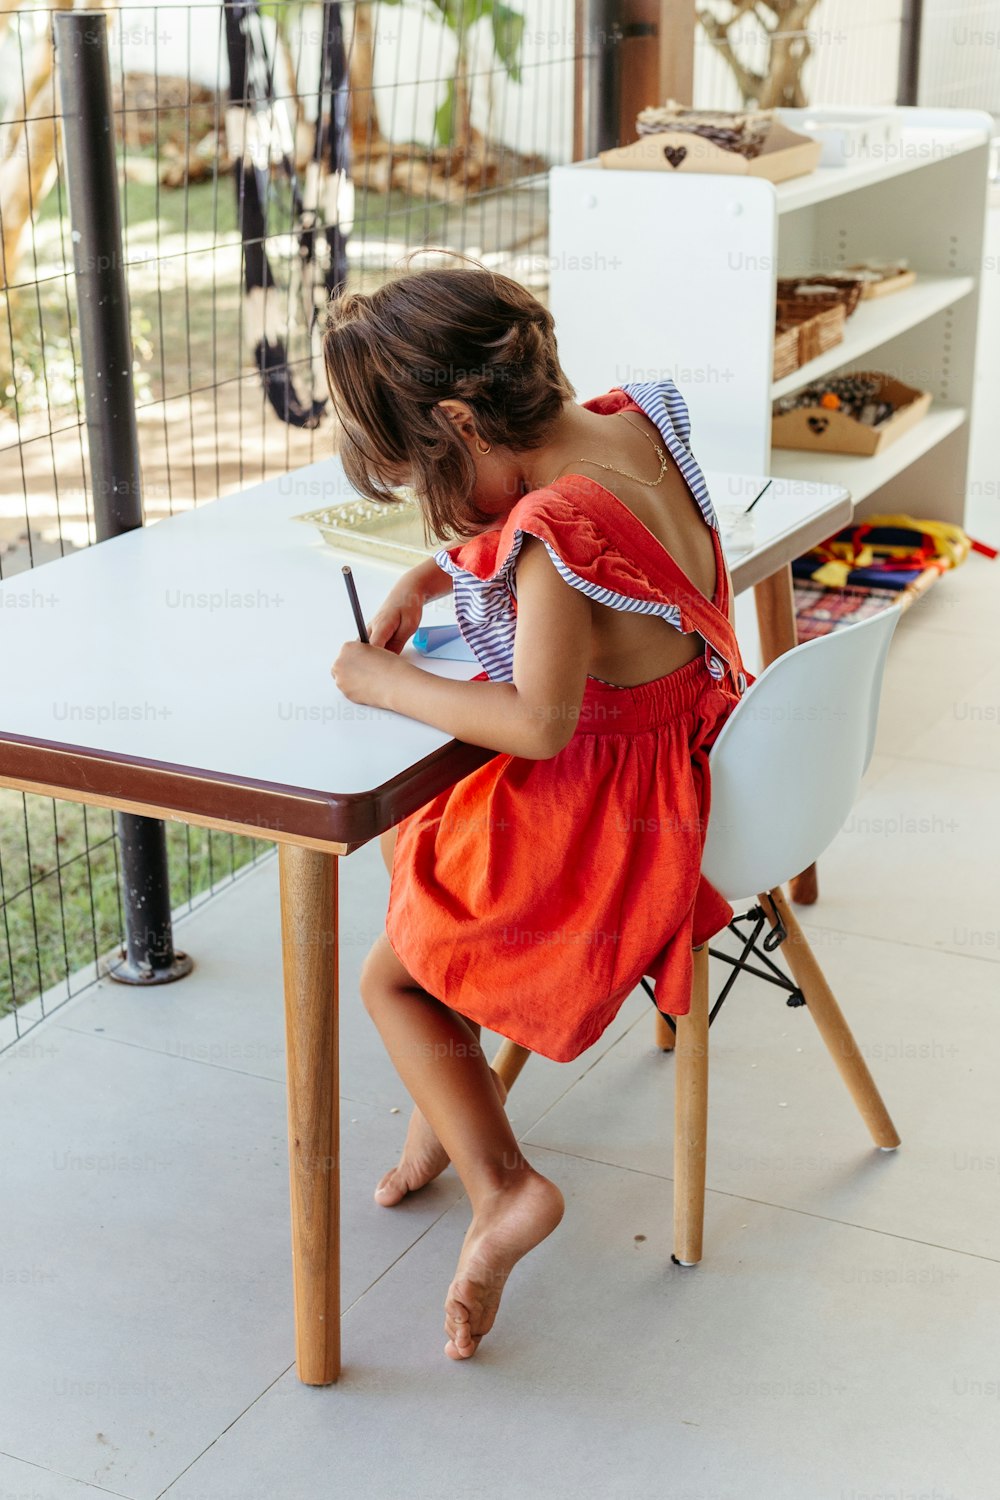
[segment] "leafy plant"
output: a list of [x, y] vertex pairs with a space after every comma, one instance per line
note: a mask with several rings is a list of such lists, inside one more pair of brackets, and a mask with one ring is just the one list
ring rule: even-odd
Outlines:
[[[435, 144], [466, 152], [477, 136], [471, 125], [471, 98], [469, 82], [469, 61], [470, 39], [473, 27], [482, 20], [489, 20], [495, 54], [511, 82], [521, 82], [520, 58], [525, 26], [524, 15], [499, 0], [425, 0], [428, 14], [445, 25], [455, 38], [456, 50], [454, 77], [448, 80], [444, 96], [435, 113]], [[402, 0], [382, 0], [382, 4], [399, 4]]]

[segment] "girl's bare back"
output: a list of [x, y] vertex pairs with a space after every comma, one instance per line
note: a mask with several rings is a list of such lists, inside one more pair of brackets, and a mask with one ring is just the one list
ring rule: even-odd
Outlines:
[[[594, 479], [611, 492], [637, 517], [706, 597], [712, 598], [715, 588], [715, 557], [711, 533], [675, 462], [668, 456], [667, 470], [660, 484], [654, 487], [580, 461], [572, 469]], [[631, 687], [667, 674], [699, 656], [704, 649], [702, 637], [665, 627], [661, 618], [627, 613], [593, 601], [592, 606], [593, 633], [590, 673], [606, 682]], [[655, 476], [656, 459], [646, 435], [662, 447], [662, 438], [651, 420], [632, 411], [626, 417], [601, 416], [601, 461], [634, 474]]]

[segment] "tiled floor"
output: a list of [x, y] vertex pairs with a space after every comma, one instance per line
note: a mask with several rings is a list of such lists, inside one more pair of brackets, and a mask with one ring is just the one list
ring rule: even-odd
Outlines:
[[[189, 981], [145, 995], [99, 984], [0, 1060], [4, 1190], [0, 1238], [0, 1500], [80, 1500], [89, 1493], [175, 1500], [398, 1500], [520, 1496], [681, 1500], [996, 1500], [1000, 1493], [1000, 1375], [995, 1324], [1000, 1297], [1000, 914], [996, 850], [1000, 841], [1000, 566], [975, 557], [902, 621], [891, 656], [877, 753], [853, 815], [822, 863], [822, 902], [808, 913], [807, 931], [854, 1024], [905, 1140], [899, 1154], [876, 1154], [805, 1014], [749, 979], [714, 1029], [706, 1260], [694, 1271], [670, 1265], [672, 1060], [652, 1049], [649, 1003], [635, 995], [592, 1053], [565, 1067], [534, 1059], [511, 1094], [511, 1115], [533, 1161], [562, 1184], [568, 1209], [559, 1231], [514, 1273], [495, 1332], [468, 1365], [444, 1358], [441, 1304], [467, 1220], [467, 1204], [452, 1173], [392, 1212], [371, 1202], [373, 1181], [395, 1158], [406, 1124], [406, 1099], [355, 994], [358, 968], [384, 909], [386, 880], [372, 848], [345, 866], [343, 984], [344, 1376], [334, 1388], [305, 1389], [293, 1372], [276, 866], [271, 862], [186, 920], [178, 931], [198, 965]], [[969, 529], [998, 542], [1000, 362], [987, 341]], [[987, 328], [1000, 319], [1000, 277], [987, 284]]]

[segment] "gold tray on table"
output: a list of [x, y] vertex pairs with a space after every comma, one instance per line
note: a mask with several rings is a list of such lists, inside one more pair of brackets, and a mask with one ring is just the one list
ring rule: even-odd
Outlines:
[[422, 516], [416, 500], [404, 500], [398, 503], [372, 501], [360, 498], [305, 513], [292, 518], [316, 526], [327, 543], [333, 548], [353, 551], [378, 559], [393, 561], [412, 566], [433, 553], [440, 544], [429, 544], [424, 537]]

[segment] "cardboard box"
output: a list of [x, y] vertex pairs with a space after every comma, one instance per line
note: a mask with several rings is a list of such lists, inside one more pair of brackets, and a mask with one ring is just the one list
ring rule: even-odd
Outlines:
[[884, 422], [874, 427], [868, 427], [842, 412], [817, 406], [797, 408], [772, 417], [772, 446], [819, 452], [837, 452], [870, 456], [881, 451], [914, 426], [926, 413], [932, 401], [931, 393], [919, 390], [880, 372], [850, 372], [878, 379], [880, 383], [876, 399], [891, 401], [896, 410]]
[[642, 137], [632, 144], [598, 153], [601, 166], [615, 170], [667, 171], [755, 176], [777, 182], [810, 173], [818, 164], [822, 148], [820, 143], [773, 120], [759, 156], [748, 159], [736, 152], [725, 150], [706, 138], [683, 131], [669, 130]]

